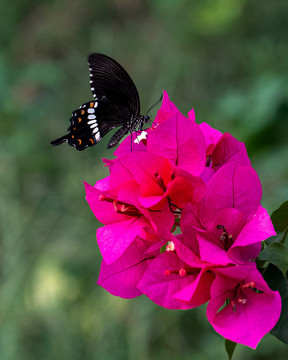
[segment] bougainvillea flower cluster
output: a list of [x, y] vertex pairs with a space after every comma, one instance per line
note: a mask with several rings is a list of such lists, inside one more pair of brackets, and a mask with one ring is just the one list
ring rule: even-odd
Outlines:
[[279, 293], [270, 289], [257, 269], [255, 260], [261, 249], [261, 242], [275, 234], [269, 215], [261, 205], [262, 190], [258, 175], [252, 167], [244, 145], [228, 133], [223, 134], [206, 123], [196, 124], [193, 109], [186, 118], [169, 99], [165, 91], [163, 100], [152, 127], [141, 134], [133, 133], [123, 141], [115, 152], [114, 160], [103, 160], [109, 170], [109, 176], [100, 180], [93, 186], [85, 183], [87, 201], [96, 217], [104, 226], [97, 230], [97, 240], [103, 259], [101, 266], [98, 284], [114, 295], [126, 298], [133, 298], [144, 294], [155, 303], [168, 309], [190, 309], [208, 302], [207, 318], [217, 332], [229, 340], [255, 348], [263, 336], [275, 326], [281, 311], [281, 301]]

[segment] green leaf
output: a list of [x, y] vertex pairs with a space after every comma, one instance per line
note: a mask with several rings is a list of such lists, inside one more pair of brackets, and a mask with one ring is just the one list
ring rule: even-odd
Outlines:
[[232, 360], [232, 357], [237, 344], [237, 343], [234, 342], [230, 340], [226, 339], [225, 340], [225, 349], [228, 355], [228, 360]]
[[267, 245], [275, 242], [279, 242], [280, 244], [280, 242], [284, 243], [285, 234], [286, 233], [283, 232], [279, 233], [279, 234], [275, 236], [271, 236], [271, 237], [263, 241], [267, 244]]
[[272, 213], [271, 218], [272, 222], [276, 232], [281, 232], [285, 231], [286, 228], [288, 228], [288, 201], [285, 201], [279, 208]]
[[282, 272], [284, 276], [288, 270], [288, 250], [282, 243], [276, 242], [270, 244], [260, 252], [258, 257], [261, 261], [262, 260], [268, 261], [279, 268]]
[[271, 334], [273, 335], [283, 342], [288, 344], [288, 287], [287, 278], [283, 276], [279, 269], [275, 265], [269, 264], [263, 275], [264, 278], [268, 284], [271, 289], [280, 293], [282, 302], [282, 309], [280, 317], [275, 327], [271, 330]]

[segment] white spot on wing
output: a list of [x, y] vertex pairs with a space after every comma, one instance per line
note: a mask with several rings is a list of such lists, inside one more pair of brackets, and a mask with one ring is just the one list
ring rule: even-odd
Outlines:
[[95, 111], [95, 109], [94, 108], [90, 108], [86, 111], [89, 113], [94, 113]]
[[[93, 130], [93, 133], [97, 133], [99, 130], [98, 126], [97, 128], [96, 126]], [[97, 124], [96, 123], [96, 125], [97, 125]]]
[[100, 138], [100, 134], [101, 133], [97, 132], [95, 137], [97, 142], [98, 141], [102, 138]]
[[92, 115], [88, 115], [88, 119], [96, 119], [96, 117], [93, 113]]
[[98, 122], [94, 119], [95, 120], [91, 120], [87, 122], [88, 125], [93, 124]]
[[95, 123], [90, 125], [91, 130], [92, 129], [96, 127], [97, 127], [97, 131], [98, 129], [97, 125], [98, 126], [97, 122], [96, 121]]

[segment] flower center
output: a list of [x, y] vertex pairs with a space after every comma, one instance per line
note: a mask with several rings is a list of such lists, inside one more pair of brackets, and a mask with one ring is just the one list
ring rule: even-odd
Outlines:
[[233, 238], [231, 234], [228, 234], [228, 233], [225, 226], [221, 225], [217, 225], [217, 229], [222, 229], [222, 233], [219, 238], [219, 239], [223, 244], [226, 251], [232, 246], [233, 242]]
[[171, 274], [178, 275], [181, 277], [185, 277], [187, 275], [192, 275], [196, 273], [196, 272], [193, 268], [187, 267], [181, 267], [181, 268], [176, 270], [166, 269], [164, 271], [164, 275], [166, 276], [170, 276]]
[[114, 210], [118, 213], [130, 216], [138, 217], [142, 215], [142, 214], [135, 206], [121, 201], [115, 200], [103, 194], [100, 194], [99, 196], [99, 200], [102, 201], [106, 201], [112, 203], [114, 207]]
[[232, 311], [235, 312], [237, 311], [237, 305], [246, 305], [248, 301], [247, 294], [248, 296], [249, 290], [251, 290], [258, 293], [262, 293], [262, 291], [258, 290], [256, 287], [256, 282], [252, 281], [247, 283], [240, 285], [242, 284], [238, 284], [233, 293], [226, 301], [226, 305], [231, 305], [232, 307]]
[[169, 241], [166, 245], [166, 247], [165, 251], [170, 252], [176, 251], [175, 250], [175, 243], [173, 241]]
[[148, 133], [145, 131], [143, 131], [139, 134], [141, 135], [138, 135], [134, 141], [134, 143], [135, 143], [139, 145], [141, 140], [146, 146], [147, 144], [147, 139]]
[[206, 160], [205, 167], [211, 167], [212, 163], [212, 160], [211, 155], [209, 155]]
[[158, 184], [163, 191], [166, 192], [167, 189], [165, 185], [162, 177], [158, 172], [157, 170], [154, 174], [155, 177]]

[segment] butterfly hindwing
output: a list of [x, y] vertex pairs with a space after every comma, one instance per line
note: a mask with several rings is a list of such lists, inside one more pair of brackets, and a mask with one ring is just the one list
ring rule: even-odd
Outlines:
[[124, 113], [124, 118], [129, 115], [126, 109], [109, 103], [108, 101], [91, 101], [84, 104], [79, 108], [73, 111], [70, 121], [71, 124], [68, 129], [68, 134], [52, 142], [53, 145], [58, 145], [66, 141], [67, 141], [69, 145], [73, 146], [78, 150], [83, 150], [88, 147], [94, 146], [96, 144], [111, 130], [116, 127], [126, 125], [126, 121], [119, 119], [119, 112]]

